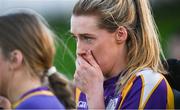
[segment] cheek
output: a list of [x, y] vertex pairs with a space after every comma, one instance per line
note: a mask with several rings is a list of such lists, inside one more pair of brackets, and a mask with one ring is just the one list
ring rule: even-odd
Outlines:
[[109, 46], [111, 45], [105, 45], [103, 46], [99, 46], [97, 47], [93, 50], [92, 51], [96, 60], [100, 67], [103, 73], [105, 74], [110, 71], [110, 70], [112, 67], [114, 60], [113, 61], [114, 57], [113, 55], [115, 54], [115, 50], [114, 49]]

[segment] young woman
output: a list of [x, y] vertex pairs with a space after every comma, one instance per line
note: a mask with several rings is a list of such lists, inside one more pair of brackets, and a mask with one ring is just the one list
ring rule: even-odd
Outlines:
[[71, 19], [71, 31], [77, 42], [77, 65], [74, 78], [77, 89], [76, 90], [76, 103], [78, 109], [86, 109], [90, 108], [107, 109], [165, 109], [174, 108], [174, 97], [170, 86], [162, 74], [167, 74], [162, 64], [160, 57], [164, 53], [162, 53], [154, 20], [150, 9], [149, 0], [78, 0], [73, 10], [73, 13]]
[[0, 95], [8, 98], [12, 105], [14, 109], [57, 109], [74, 108], [75, 104], [72, 99], [68, 81], [58, 73], [56, 69], [53, 65], [53, 61], [55, 53], [55, 49], [54, 42], [55, 36], [52, 32], [48, 27], [48, 25], [44, 19], [40, 16], [27, 11], [24, 12], [20, 12], [8, 14], [0, 16]]

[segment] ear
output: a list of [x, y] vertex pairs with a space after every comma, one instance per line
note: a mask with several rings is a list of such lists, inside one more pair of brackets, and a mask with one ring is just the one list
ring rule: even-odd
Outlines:
[[122, 26], [118, 27], [118, 29], [116, 31], [116, 35], [115, 39], [118, 44], [122, 44], [122, 43], [126, 42], [128, 36], [127, 31], [127, 29], [123, 26]]
[[11, 66], [10, 66], [12, 70], [18, 69], [21, 65], [22, 67], [23, 60], [23, 56], [22, 52], [18, 50], [15, 50], [11, 52], [10, 56], [10, 60]]

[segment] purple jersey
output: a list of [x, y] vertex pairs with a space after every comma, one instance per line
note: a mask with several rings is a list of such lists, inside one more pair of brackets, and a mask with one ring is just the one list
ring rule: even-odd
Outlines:
[[[121, 93], [116, 95], [115, 92], [116, 85], [119, 76], [109, 79], [104, 82], [104, 101], [106, 109], [154, 109], [166, 109], [170, 108], [173, 109], [174, 107], [174, 96], [172, 91], [171, 88], [166, 80], [163, 75], [154, 72], [150, 69], [146, 68], [139, 72], [131, 78], [125, 86]], [[78, 89], [76, 89], [76, 100], [77, 108], [80, 109], [88, 109], [88, 106], [85, 94], [83, 93]]]
[[59, 101], [54, 94], [50, 91], [49, 90], [47, 87], [39, 87], [41, 88], [37, 88], [29, 91], [21, 96], [20, 100], [15, 103], [14, 105], [13, 103], [13, 108], [18, 109], [65, 109], [64, 107]]

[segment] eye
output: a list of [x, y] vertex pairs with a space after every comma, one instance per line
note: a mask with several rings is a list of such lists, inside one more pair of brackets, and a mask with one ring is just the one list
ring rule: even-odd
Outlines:
[[84, 40], [88, 43], [92, 43], [93, 38], [88, 36], [83, 36], [83, 40]]

